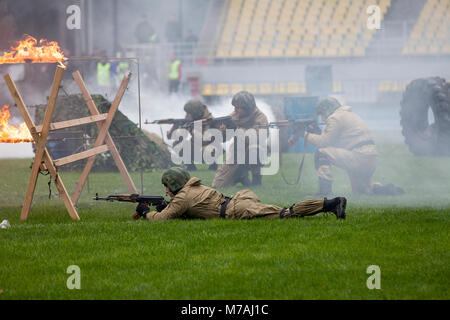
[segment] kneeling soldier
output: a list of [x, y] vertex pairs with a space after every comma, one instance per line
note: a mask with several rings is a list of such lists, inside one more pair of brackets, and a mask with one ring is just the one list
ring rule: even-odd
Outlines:
[[166, 192], [171, 198], [170, 203], [164, 208], [159, 208], [160, 212], [156, 211], [151, 211], [146, 205], [139, 205], [133, 218], [137, 219], [143, 217], [149, 220], [165, 220], [178, 218], [191, 219], [197, 218], [204, 219], [216, 218], [237, 219], [266, 218], [282, 218], [311, 216], [323, 212], [331, 212], [335, 214], [338, 219], [345, 219], [346, 198], [342, 197], [338, 197], [330, 200], [324, 199], [315, 199], [307, 200], [295, 203], [289, 208], [283, 208], [278, 206], [267, 204], [263, 204], [251, 190], [243, 190], [230, 197], [226, 196], [212, 188], [202, 185], [201, 180], [195, 176], [191, 178], [189, 172], [179, 167], [174, 167], [165, 171], [162, 176], [162, 183], [166, 188]]

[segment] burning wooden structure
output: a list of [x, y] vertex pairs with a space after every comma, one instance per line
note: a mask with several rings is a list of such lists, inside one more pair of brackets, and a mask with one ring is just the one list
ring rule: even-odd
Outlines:
[[[131, 193], [137, 193], [136, 188], [108, 131], [114, 116], [118, 108], [129, 82], [131, 74], [128, 70], [125, 74], [108, 113], [100, 114], [78, 70], [72, 74], [90, 111], [90, 116], [61, 122], [51, 123], [56, 101], [65, 69], [63, 62], [65, 58], [56, 43], [52, 42], [40, 41], [38, 47], [36, 39], [28, 37], [8, 53], [4, 52], [0, 59], [0, 63], [22, 63], [26, 62], [37, 63], [45, 62], [58, 63], [53, 80], [42, 126], [35, 124], [14, 81], [9, 73], [4, 78], [9, 90], [26, 124], [18, 128], [8, 126], [9, 113], [7, 106], [3, 107], [0, 114], [2, 122], [2, 127], [13, 131], [11, 137], [0, 137], [5, 142], [26, 142], [33, 141], [36, 147], [36, 151], [29, 180], [24, 203], [21, 213], [21, 220], [26, 220], [29, 214], [39, 172], [48, 171], [57, 188], [70, 216], [74, 220], [80, 219], [75, 207], [97, 155], [104, 152], [109, 151], [114, 159], [115, 163], [119, 170]], [[88, 124], [89, 123], [96, 123], [99, 128], [99, 133], [92, 148], [88, 150], [58, 159], [52, 159], [46, 147], [49, 132], [55, 130]], [[70, 197], [58, 172], [57, 167], [82, 159], [88, 159], [72, 197]], [[28, 130], [28, 136], [26, 133], [25, 126]]]

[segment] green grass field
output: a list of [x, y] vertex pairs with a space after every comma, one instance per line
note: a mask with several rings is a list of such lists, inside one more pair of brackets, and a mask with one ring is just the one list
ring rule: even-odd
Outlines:
[[[48, 200], [48, 176], [40, 176], [30, 217], [23, 223], [19, 218], [29, 176], [31, 159], [0, 159], [0, 220], [8, 219], [12, 226], [0, 231], [0, 299], [448, 299], [450, 295], [450, 240], [450, 167], [450, 158], [419, 158], [411, 155], [403, 144], [380, 143], [380, 162], [373, 180], [396, 183], [408, 192], [400, 197], [385, 197], [351, 196], [348, 178], [342, 170], [335, 169], [334, 194], [348, 196], [347, 220], [338, 222], [333, 215], [320, 215], [300, 219], [232, 221], [228, 220], [150, 222], [130, 219], [135, 207], [131, 204], [96, 202], [90, 199], [98, 192], [102, 195], [128, 191], [118, 174], [93, 173], [90, 177], [88, 193], [86, 185], [79, 206], [80, 221], [72, 221], [52, 185], [52, 199]], [[317, 187], [312, 156], [308, 155], [301, 186], [286, 186], [279, 174], [262, 178], [264, 186], [253, 190], [263, 202], [287, 206], [315, 192]], [[144, 194], [162, 195], [164, 191], [160, 181], [161, 172], [143, 174]], [[66, 271], [69, 265], [78, 265], [81, 271], [81, 290], [69, 290], [66, 285], [69, 275]], [[369, 276], [365, 270], [371, 265], [378, 265], [381, 271], [381, 289], [368, 290], [366, 283]], [[300, 156], [290, 154], [283, 157], [283, 172], [294, 181]], [[74, 189], [79, 173], [61, 172], [69, 192]], [[214, 175], [203, 167], [194, 174], [210, 186]], [[241, 189], [241, 185], [220, 191], [231, 194]], [[140, 175], [133, 174], [134, 181], [140, 190]]]

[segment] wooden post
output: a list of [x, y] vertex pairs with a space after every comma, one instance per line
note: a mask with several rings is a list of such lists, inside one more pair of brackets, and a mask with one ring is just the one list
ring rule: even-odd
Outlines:
[[[129, 189], [130, 193], [138, 193], [136, 188], [116, 147], [108, 131], [103, 129], [104, 124], [98, 122], [97, 124], [100, 131], [104, 134], [104, 138], [99, 135], [96, 142], [96, 144], [100, 137], [102, 140], [99, 144], [103, 143], [103, 139], [105, 139], [109, 150], [121, 174]], [[99, 112], [83, 80], [79, 71], [77, 71], [72, 74], [92, 115], [98, 115]], [[82, 190], [93, 164], [95, 157], [91, 157], [85, 167], [75, 190], [72, 196], [72, 201], [77, 204]], [[110, 114], [113, 109], [117, 109], [128, 84], [130, 73], [125, 74], [118, 92], [110, 109]]]
[[[48, 151], [45, 147], [45, 142], [44, 147], [40, 149], [42, 153], [39, 161], [36, 161], [37, 157], [36, 155], [33, 167], [38, 164], [41, 165], [41, 159], [43, 158], [45, 166], [48, 169], [52, 179], [54, 181], [59, 193], [62, 198], [71, 218], [76, 221], [80, 219], [76, 210], [71, 200], [60, 176], [59, 176]], [[36, 127], [20, 94], [13, 80], [8, 73], [4, 78], [10, 91], [35, 142], [37, 144], [42, 141], [36, 130]], [[33, 176], [33, 172], [30, 179], [25, 201], [21, 214], [21, 220], [26, 220], [29, 214], [30, 206], [34, 193], [36, 180], [33, 186], [29, 184], [34, 182], [31, 178]], [[62, 76], [62, 70], [57, 69], [55, 76], [54, 84], [60, 80], [59, 76]], [[52, 97], [56, 100], [56, 95]], [[51, 102], [49, 99], [49, 105]]]

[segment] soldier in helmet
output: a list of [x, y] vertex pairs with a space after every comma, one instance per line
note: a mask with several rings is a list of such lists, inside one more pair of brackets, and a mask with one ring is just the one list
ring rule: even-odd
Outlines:
[[136, 212], [132, 217], [136, 219], [143, 217], [149, 220], [165, 220], [178, 218], [191, 219], [200, 219], [223, 218], [227, 219], [276, 218], [284, 218], [310, 216], [323, 212], [331, 212], [335, 214], [338, 219], [345, 219], [346, 215], [346, 198], [342, 197], [338, 197], [330, 200], [324, 199], [314, 199], [298, 202], [287, 208], [261, 203], [255, 194], [248, 189], [240, 191], [230, 197], [226, 196], [214, 189], [203, 185], [200, 179], [196, 177], [191, 178], [189, 172], [179, 167], [172, 167], [164, 172], [162, 176], [162, 183], [166, 189], [166, 193], [172, 198], [166, 207], [158, 209], [161, 211], [151, 211], [146, 205], [141, 204], [136, 208]]
[[298, 137], [304, 135], [307, 142], [317, 147], [315, 155], [315, 166], [319, 180], [319, 189], [315, 196], [324, 196], [332, 193], [332, 181], [331, 166], [333, 165], [345, 170], [349, 176], [353, 192], [360, 194], [373, 194], [396, 195], [405, 193], [402, 189], [391, 184], [383, 185], [380, 183], [371, 183], [371, 178], [375, 171], [376, 167], [378, 154], [376, 146], [369, 129], [365, 122], [347, 106], [342, 106], [338, 100], [332, 97], [328, 97], [319, 101], [317, 108], [317, 114], [326, 124], [321, 133], [314, 133], [306, 131], [302, 132], [297, 132], [296, 136], [290, 137], [289, 144], [293, 145]]
[[[212, 115], [205, 104], [198, 100], [189, 100], [184, 106], [184, 110], [186, 113], [185, 118], [189, 121], [196, 121], [198, 120], [212, 118]], [[194, 132], [193, 127], [189, 127], [188, 129], [192, 137], [191, 142], [191, 160], [189, 164], [186, 164], [186, 168], [190, 171], [194, 171], [197, 169], [194, 163], [194, 134], [203, 134]], [[171, 129], [167, 133], [168, 140], [170, 139], [174, 131], [180, 127], [174, 124]], [[207, 147], [210, 142], [204, 141], [201, 136], [199, 141], [203, 141], [202, 149]], [[215, 163], [209, 166], [209, 170], [217, 170], [217, 164]], [[204, 131], [209, 128], [209, 124], [204, 124], [203, 129]], [[175, 145], [180, 142], [177, 141], [173, 144]]]
[[[248, 160], [248, 154], [251, 152], [255, 152], [259, 154], [257, 150], [258, 146], [250, 144], [246, 141], [246, 164], [238, 164], [236, 160], [231, 164], [231, 159], [227, 159], [226, 163], [220, 167], [215, 176], [212, 186], [215, 188], [231, 186], [239, 182], [240, 182], [245, 186], [251, 185], [256, 186], [261, 185], [262, 179], [260, 171], [262, 166], [258, 159], [258, 164], [250, 164]], [[234, 107], [234, 112], [230, 114], [231, 117], [236, 129], [241, 129], [245, 130], [249, 129], [253, 129], [258, 132], [257, 126], [262, 125], [267, 125], [268, 121], [266, 116], [256, 105], [255, 99], [253, 95], [246, 91], [240, 91], [234, 95], [231, 102]], [[252, 175], [252, 180], [250, 184], [248, 176], [249, 170]], [[236, 142], [235, 140], [231, 147], [232, 148], [236, 148]], [[237, 153], [235, 150], [234, 154], [236, 157]]]

